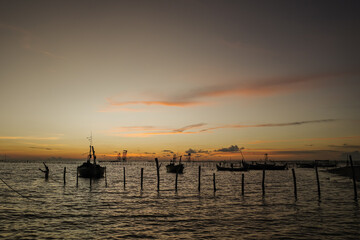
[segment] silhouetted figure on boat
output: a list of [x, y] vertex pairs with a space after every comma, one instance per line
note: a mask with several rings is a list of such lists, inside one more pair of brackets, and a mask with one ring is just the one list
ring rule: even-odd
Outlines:
[[45, 172], [45, 178], [47, 181], [49, 174], [49, 169], [45, 163], [44, 161], [43, 163], [45, 167], [45, 170], [43, 170], [39, 168], [39, 170], [43, 172], [44, 174]]

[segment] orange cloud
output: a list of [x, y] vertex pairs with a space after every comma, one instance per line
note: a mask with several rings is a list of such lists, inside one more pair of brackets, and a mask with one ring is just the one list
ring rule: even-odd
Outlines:
[[180, 128], [176, 129], [162, 128], [158, 128], [151, 126], [137, 126], [123, 127], [115, 128], [110, 131], [112, 135], [116, 135], [128, 137], [147, 137], [157, 135], [164, 135], [185, 134], [189, 134], [200, 133], [200, 131], [189, 131], [189, 130], [198, 128], [202, 127], [206, 125], [205, 123], [201, 123], [197, 124], [194, 124], [190, 125]]
[[152, 105], [171, 106], [182, 107], [198, 105], [202, 103], [198, 102], [192, 101], [134, 101], [120, 102], [114, 101], [110, 99], [107, 99], [107, 100], [111, 106], [116, 106], [135, 105], [141, 104], [144, 105]]
[[57, 140], [60, 138], [56, 137], [40, 137], [24, 136], [0, 136], [0, 140]]
[[[132, 105], [141, 105], [150, 106], [155, 105], [173, 107], [189, 107], [208, 104], [209, 103], [204, 100], [199, 101], [198, 99], [211, 98], [215, 98], [225, 96], [260, 97], [275, 95], [276, 94], [294, 92], [321, 86], [325, 83], [328, 84], [340, 84], [340, 81], [335, 80], [341, 79], [343, 81], [345, 77], [360, 76], [360, 71], [340, 71], [338, 72], [322, 73], [318, 74], [299, 76], [281, 77], [265, 79], [249, 79], [246, 81], [243, 80], [239, 83], [226, 84], [213, 86], [203, 87], [198, 89], [190, 90], [185, 94], [182, 94], [175, 96], [170, 97], [172, 98], [153, 101], [148, 100], [142, 101], [115, 101], [110, 98], [106, 99], [108, 103], [111, 107], [120, 107]], [[116, 110], [124, 111], [130, 110], [120, 108]]]

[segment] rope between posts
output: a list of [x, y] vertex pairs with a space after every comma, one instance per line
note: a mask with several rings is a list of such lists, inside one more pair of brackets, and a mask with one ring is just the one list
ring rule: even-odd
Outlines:
[[38, 202], [41, 202], [39, 201], [38, 201], [22, 194], [13, 188], [8, 184], [0, 177], [0, 180], [9, 188], [16, 193], [22, 197], [27, 199], [30, 200]]

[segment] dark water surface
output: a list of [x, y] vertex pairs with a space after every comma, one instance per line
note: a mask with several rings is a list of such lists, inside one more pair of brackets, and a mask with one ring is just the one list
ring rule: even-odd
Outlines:
[[[161, 191], [157, 193], [156, 170], [154, 164], [144, 162], [121, 164], [102, 163], [107, 166], [107, 188], [104, 179], [94, 181], [91, 187], [88, 179], [79, 179], [79, 184], [76, 188], [76, 166], [81, 163], [49, 163], [50, 173], [49, 181], [45, 181], [43, 175], [37, 168], [43, 168], [42, 163], [1, 163], [0, 164], [0, 177], [23, 197], [0, 181], [0, 239], [130, 239], [134, 238], [155, 239], [201, 239], [205, 238], [228, 239], [359, 239], [360, 231], [360, 208], [358, 202], [354, 201], [353, 186], [351, 180], [322, 171], [319, 172], [321, 184], [321, 202], [318, 197], [315, 173], [313, 169], [296, 169], [298, 198], [294, 199], [292, 171], [266, 171], [266, 193], [263, 197], [261, 187], [262, 171], [245, 172], [245, 195], [241, 196], [241, 172], [217, 172], [214, 165], [206, 164], [202, 166], [201, 181], [201, 193], [198, 192], [198, 164], [192, 163], [186, 164], [184, 172], [178, 179], [178, 192], [174, 191], [175, 174], [166, 173], [164, 163], [160, 170], [161, 178]], [[140, 191], [140, 168], [144, 168], [144, 190]], [[213, 190], [212, 174], [216, 172], [216, 194]], [[66, 186], [63, 185], [63, 167], [67, 167]], [[126, 167], [126, 189], [123, 183], [123, 167]]]

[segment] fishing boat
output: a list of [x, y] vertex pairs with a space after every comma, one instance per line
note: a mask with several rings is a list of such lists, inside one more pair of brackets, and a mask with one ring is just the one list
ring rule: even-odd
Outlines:
[[[90, 148], [88, 156], [87, 161], [82, 164], [82, 165], [77, 167], [77, 172], [78, 170], [79, 177], [88, 178], [101, 178], [104, 176], [105, 168], [106, 167], [101, 167], [100, 165], [96, 163], [96, 157], [94, 147], [92, 146], [92, 142], [90, 139]], [[91, 163], [91, 159], [93, 159], [93, 163]]]
[[277, 165], [274, 163], [268, 163], [268, 155], [266, 152], [265, 156], [264, 163], [260, 163], [250, 164], [243, 161], [243, 166], [249, 170], [285, 170], [287, 169], [287, 165], [286, 163], [283, 165]]
[[240, 167], [234, 167], [232, 163], [230, 167], [228, 167], [222, 166], [218, 164], [216, 164], [217, 170], [220, 171], [247, 171], [249, 170], [245, 167], [244, 166]]
[[180, 163], [176, 164], [176, 158], [177, 158], [175, 154], [174, 154], [173, 158], [168, 165], [166, 165], [167, 172], [170, 173], [183, 173], [184, 167], [184, 166], [181, 162], [181, 157], [183, 156], [180, 156], [179, 162]]

